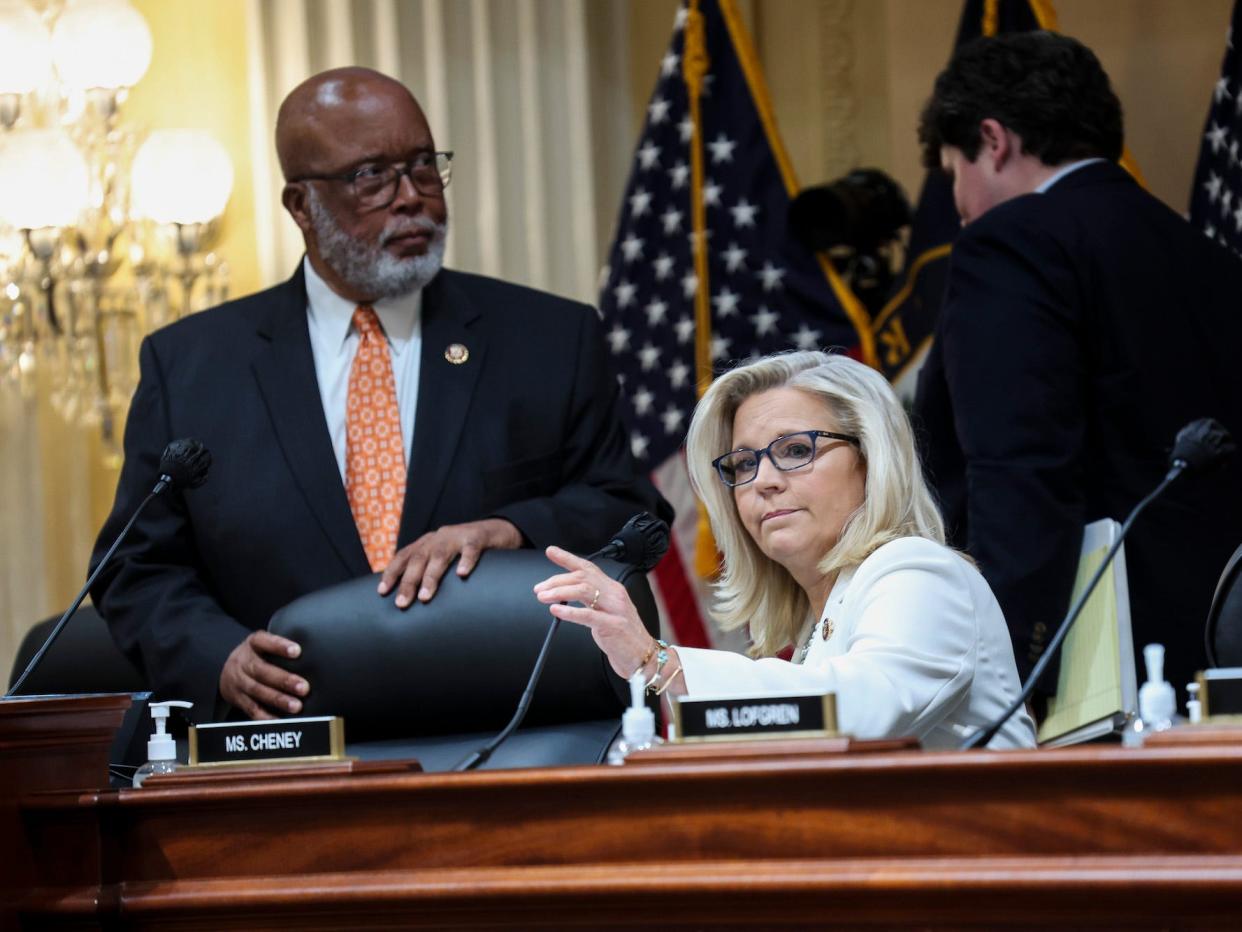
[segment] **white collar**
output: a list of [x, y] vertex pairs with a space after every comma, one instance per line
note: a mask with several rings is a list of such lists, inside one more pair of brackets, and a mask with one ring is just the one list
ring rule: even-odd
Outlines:
[[1044, 193], [1060, 180], [1075, 171], [1087, 165], [1104, 161], [1100, 156], [1077, 161], [1064, 165], [1035, 189], [1034, 193]]
[[[306, 256], [303, 263], [308, 302], [308, 313], [332, 339], [335, 346], [342, 347], [351, 332], [353, 315], [357, 304], [337, 294], [318, 274]], [[399, 352], [416, 332], [421, 308], [422, 288], [406, 294], [373, 302], [372, 306], [379, 318], [388, 342], [395, 352]]]

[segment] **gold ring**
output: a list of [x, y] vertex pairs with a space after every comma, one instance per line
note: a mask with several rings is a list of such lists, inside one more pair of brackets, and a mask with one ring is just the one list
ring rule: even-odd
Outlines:
[[600, 590], [596, 589], [592, 600], [588, 606], [589, 610], [595, 610], [600, 596]]

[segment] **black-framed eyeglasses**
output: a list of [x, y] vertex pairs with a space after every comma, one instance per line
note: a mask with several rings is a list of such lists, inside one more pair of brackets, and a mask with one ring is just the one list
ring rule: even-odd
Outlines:
[[291, 182], [315, 181], [330, 181], [348, 184], [359, 206], [366, 209], [386, 208], [395, 199], [402, 175], [408, 177], [417, 193], [428, 196], [440, 196], [451, 179], [453, 151], [421, 152], [408, 162], [368, 164], [344, 173], [332, 175], [306, 175], [290, 179]]
[[848, 442], [860, 447], [860, 439], [856, 436], [820, 430], [808, 430], [788, 434], [777, 438], [764, 448], [759, 450], [740, 448], [721, 455], [712, 462], [722, 482], [731, 489], [746, 484], [756, 479], [761, 460], [765, 454], [775, 467], [783, 471], [795, 470], [812, 462], [815, 457], [818, 437]]

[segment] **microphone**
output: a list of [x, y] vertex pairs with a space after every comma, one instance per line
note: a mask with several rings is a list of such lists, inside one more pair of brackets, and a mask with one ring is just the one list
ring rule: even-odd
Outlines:
[[1087, 585], [1058, 628], [1016, 699], [991, 724], [977, 730], [960, 745], [961, 751], [983, 746], [993, 738], [1004, 724], [1027, 700], [1119, 549], [1138, 515], [1185, 471], [1202, 472], [1222, 461], [1234, 452], [1235, 444], [1228, 431], [1214, 419], [1204, 418], [1188, 423], [1177, 434], [1168, 472], [1156, 488], [1137, 504], [1127, 517], [1115, 541]]
[[[648, 572], [655, 566], [667, 551], [669, 546], [669, 529], [666, 523], [648, 513], [644, 512], [635, 515], [601, 548], [585, 559], [593, 562], [602, 559], [614, 559]], [[473, 752], [453, 767], [456, 772], [472, 770], [486, 762], [494, 752], [520, 725], [526, 714], [546, 662], [552, 640], [562, 620], [553, 616], [536, 660], [529, 680], [511, 720], [488, 744]]]
[[66, 610], [20, 676], [4, 695], [5, 700], [15, 696], [28, 677], [32, 674], [81, 604], [91, 587], [110, 560], [148, 503], [168, 488], [189, 489], [197, 488], [205, 482], [211, 463], [211, 454], [200, 441], [192, 439], [178, 439], [168, 444], [161, 455], [159, 476], [150, 493], [144, 498], [87, 580], [70, 607]]
[[173, 441], [167, 445], [161, 456], [160, 467], [161, 474], [152, 494], [158, 494], [170, 486], [186, 489], [198, 488], [205, 482], [212, 461], [210, 453], [200, 441], [186, 438]]
[[670, 541], [668, 524], [648, 513], [644, 512], [633, 516], [607, 544], [587, 559], [594, 561], [600, 559], [611, 559], [637, 567], [645, 572], [652, 570], [668, 550]]
[[1172, 469], [1201, 471], [1214, 466], [1235, 452], [1236, 445], [1228, 431], [1214, 419], [1202, 418], [1188, 424], [1178, 432], [1170, 459]]

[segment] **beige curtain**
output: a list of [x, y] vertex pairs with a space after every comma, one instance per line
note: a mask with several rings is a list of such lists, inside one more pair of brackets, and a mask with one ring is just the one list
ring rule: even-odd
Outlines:
[[7, 675], [22, 637], [34, 622], [63, 610], [84, 581], [91, 545], [112, 499], [116, 472], [97, 434], [70, 427], [47, 405], [23, 398], [16, 392], [0, 387], [0, 563], [0, 669]]

